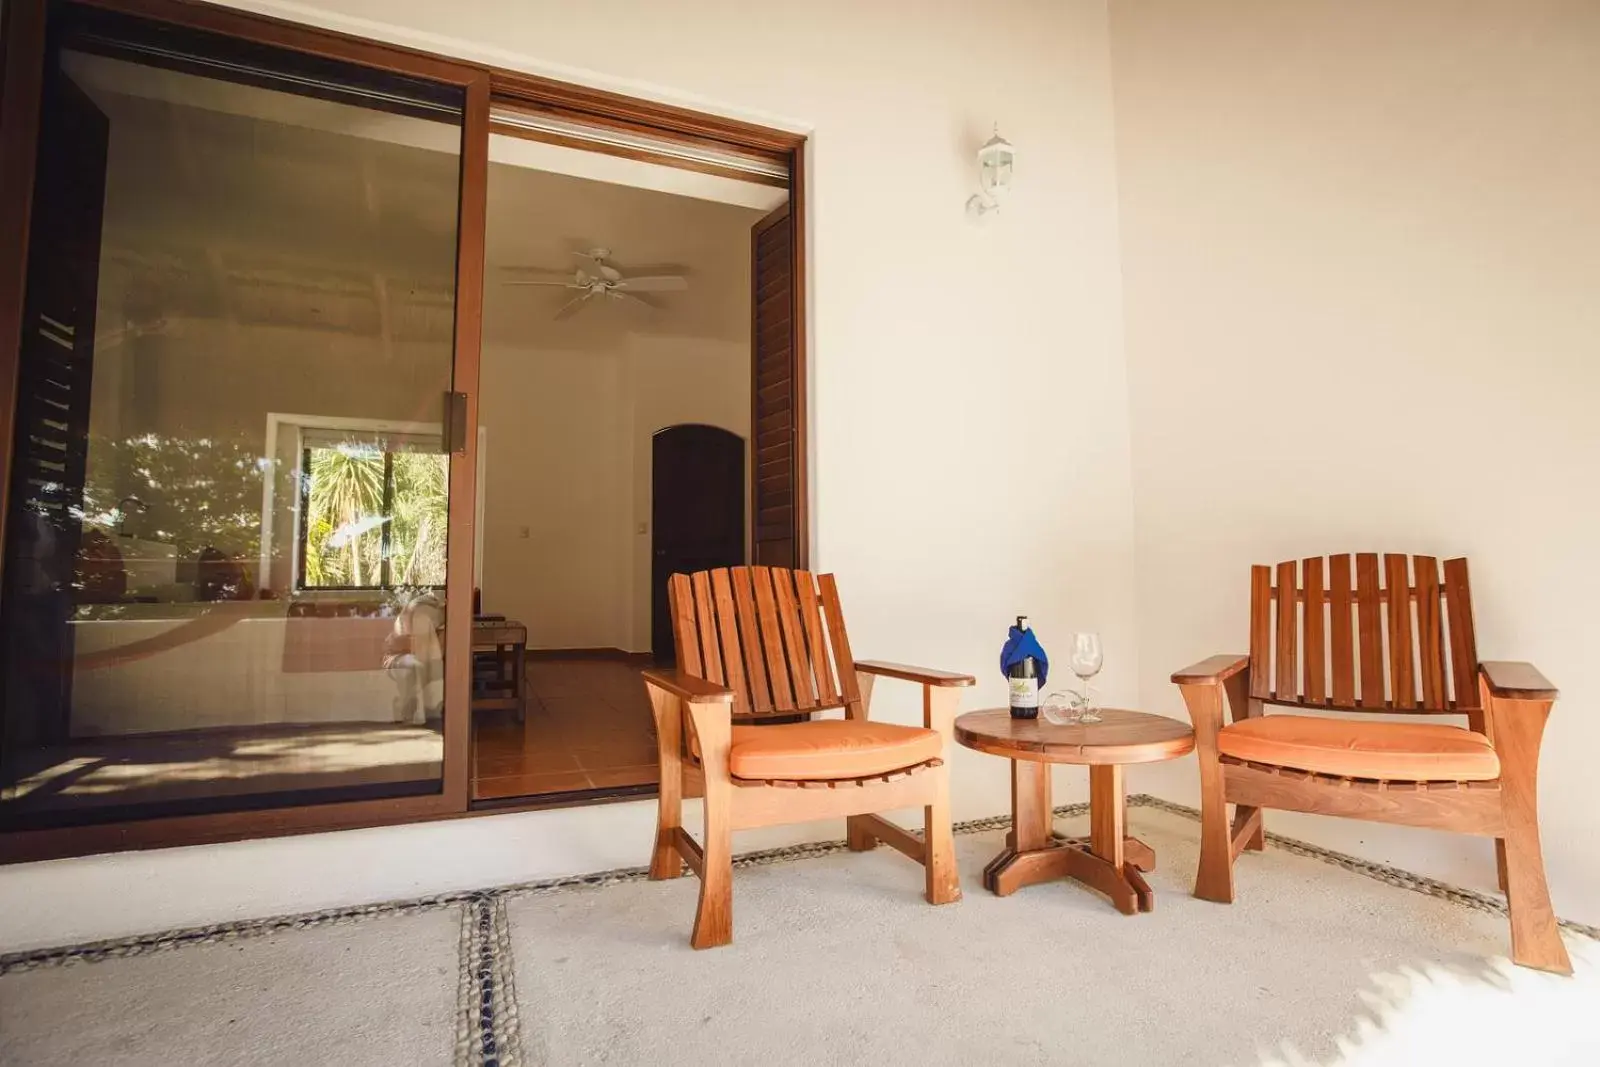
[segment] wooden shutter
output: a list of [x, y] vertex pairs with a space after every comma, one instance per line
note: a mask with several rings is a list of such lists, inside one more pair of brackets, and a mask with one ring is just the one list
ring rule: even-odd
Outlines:
[[7, 742], [33, 744], [63, 740], [69, 733], [71, 636], [74, 573], [81, 533], [109, 122], [87, 96], [59, 71], [48, 78], [38, 143], [35, 191], [29, 239], [28, 276], [19, 361], [7, 514], [5, 622], [7, 673], [22, 679], [7, 689]]
[[800, 449], [798, 392], [804, 385], [797, 380], [795, 254], [794, 216], [787, 204], [761, 220], [752, 230], [752, 463], [753, 563], [793, 569], [801, 565], [799, 526], [803, 516], [803, 501], [798, 500]]

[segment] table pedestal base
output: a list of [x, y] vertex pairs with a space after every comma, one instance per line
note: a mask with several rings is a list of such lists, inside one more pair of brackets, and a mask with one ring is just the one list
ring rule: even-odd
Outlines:
[[1007, 846], [983, 871], [983, 885], [998, 896], [1006, 896], [1027, 885], [1062, 878], [1075, 879], [1107, 896], [1120, 911], [1130, 915], [1154, 910], [1154, 895], [1141, 873], [1155, 868], [1155, 853], [1146, 843], [1125, 834], [1125, 798], [1120, 765], [1091, 765], [1090, 835], [1085, 838], [1070, 838], [1054, 833], [1050, 795], [1049, 764], [1013, 760], [1012, 765], [1013, 830], [1007, 836]]
[[1084, 838], [1061, 838], [1040, 849], [1019, 852], [1008, 846], [984, 868], [983, 885], [998, 896], [1007, 896], [1024, 886], [1062, 878], [1075, 879], [1107, 896], [1120, 912], [1131, 914], [1154, 911], [1154, 894], [1140, 873], [1154, 868], [1154, 853], [1146, 843], [1132, 837], [1124, 839], [1124, 861], [1120, 867], [1095, 853], [1089, 840]]

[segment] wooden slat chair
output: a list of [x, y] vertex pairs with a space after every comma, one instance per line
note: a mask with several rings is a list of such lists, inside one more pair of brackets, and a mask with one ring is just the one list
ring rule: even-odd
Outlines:
[[[643, 672], [657, 727], [660, 768], [659, 822], [650, 868], [651, 879], [677, 878], [686, 862], [700, 878], [699, 902], [691, 943], [697, 949], [731, 942], [731, 838], [734, 830], [846, 816], [849, 848], [860, 851], [884, 842], [925, 866], [925, 898], [936, 905], [960, 899], [948, 798], [948, 770], [944, 762], [961, 687], [973, 684], [971, 676], [853, 659], [833, 576], [754, 565], [671, 577], [669, 591], [677, 656], [676, 670]], [[869, 722], [867, 709], [877, 675], [917, 682], [924, 687], [922, 727]], [[682, 829], [682, 799], [704, 797], [704, 842], [698, 844]], [[871, 813], [922, 806], [925, 832], [921, 838]], [[797, 722], [796, 718], [840, 708], [845, 718]]]
[[[1513, 959], [1517, 964], [1563, 973], [1572, 972], [1550, 902], [1537, 827], [1537, 763], [1544, 726], [1558, 691], [1529, 663], [1478, 661], [1466, 559], [1445, 560], [1442, 584], [1437, 558], [1362, 553], [1347, 554], [1252, 568], [1250, 655], [1216, 655], [1174, 674], [1194, 723], [1201, 776], [1202, 846], [1195, 896], [1230, 903], [1234, 895], [1233, 864], [1242, 851], [1263, 848], [1263, 808], [1327, 814], [1474, 834], [1495, 838], [1500, 886], [1508, 895]], [[1268, 704], [1308, 710], [1466, 716], [1466, 726], [1262, 714]], [[1231, 724], [1223, 722], [1223, 693], [1231, 710]], [[1226, 806], [1237, 805], [1230, 826]]]

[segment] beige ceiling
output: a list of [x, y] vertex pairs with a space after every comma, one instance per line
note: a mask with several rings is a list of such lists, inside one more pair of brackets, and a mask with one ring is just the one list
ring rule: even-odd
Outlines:
[[[120, 92], [116, 83], [73, 72], [110, 119], [111, 137], [101, 280], [129, 319], [152, 324], [166, 318], [224, 319], [238, 324], [303, 328], [391, 340], [447, 341], [451, 331], [459, 157], [438, 149], [450, 127], [424, 120], [385, 115], [377, 128], [365, 110], [317, 100], [313, 110], [298, 98], [260, 89], [247, 90], [246, 107], [191, 106], [175, 91]], [[749, 230], [763, 210], [500, 163], [490, 167], [484, 334], [492, 342], [587, 348], [631, 331], [740, 340], [747, 335]], [[503, 287], [513, 263], [564, 272], [578, 265], [571, 252], [606, 246], [625, 273], [683, 273], [691, 279], [688, 292], [660, 294], [661, 311], [612, 301], [560, 323], [551, 318], [566, 296], [562, 290]], [[299, 108], [290, 122], [269, 121], [276, 101]]]
[[303, 328], [392, 339], [448, 340], [452, 333], [458, 160], [450, 154], [116, 93], [96, 92], [94, 98], [110, 125], [101, 273], [102, 308], [120, 306], [128, 319], [147, 327], [168, 319], [224, 319], [241, 325]]
[[[485, 333], [491, 341], [587, 347], [628, 331], [738, 340], [748, 337], [750, 314], [749, 267], [750, 229], [764, 214], [756, 209], [494, 163], [489, 177]], [[613, 263], [627, 275], [682, 273], [690, 279], [688, 291], [654, 295], [661, 310], [610, 300], [561, 322], [552, 315], [572, 294], [562, 289], [509, 286], [504, 282], [541, 275], [505, 269], [517, 265], [568, 273], [581, 263], [573, 254], [598, 247], [611, 249]]]

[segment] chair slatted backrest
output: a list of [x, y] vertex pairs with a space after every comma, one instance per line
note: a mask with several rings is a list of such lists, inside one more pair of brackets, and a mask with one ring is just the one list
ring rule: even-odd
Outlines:
[[1478, 666], [1466, 559], [1445, 560], [1442, 567], [1436, 557], [1364, 553], [1314, 558], [1251, 568], [1250, 697], [1261, 702], [1337, 710], [1458, 714], [1481, 710], [1476, 678]]
[[796, 715], [843, 707], [859, 712], [859, 688], [833, 575], [763, 566], [744, 566], [670, 576], [669, 594], [678, 667], [686, 673], [730, 688], [734, 693], [735, 719]]

